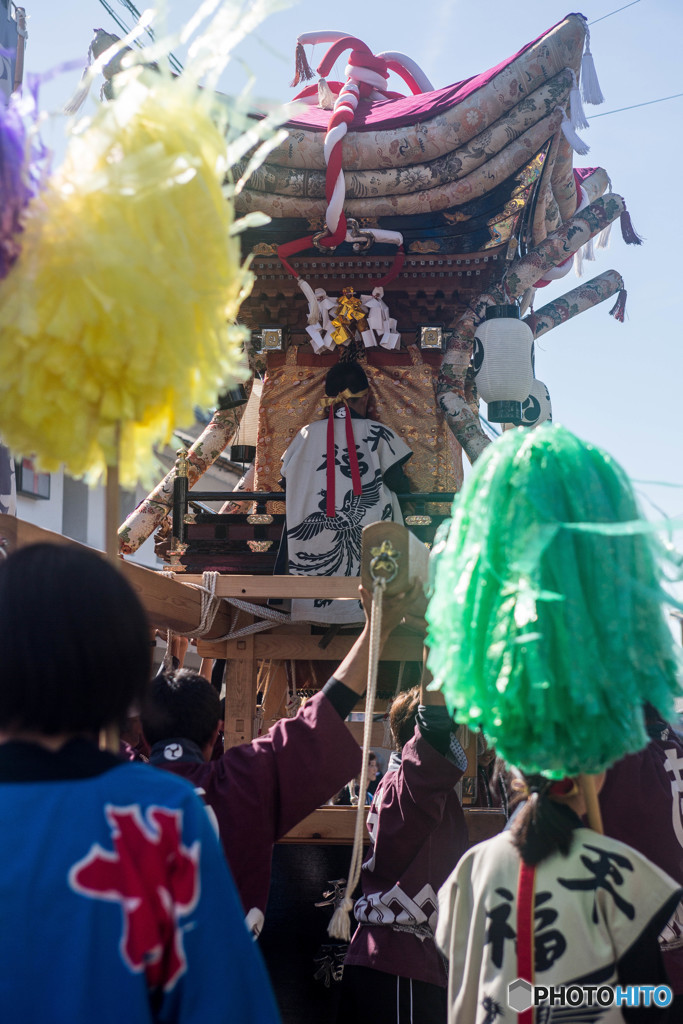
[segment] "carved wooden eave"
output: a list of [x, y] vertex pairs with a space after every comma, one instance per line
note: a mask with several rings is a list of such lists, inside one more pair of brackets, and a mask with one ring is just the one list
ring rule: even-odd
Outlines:
[[[440, 322], [450, 326], [472, 299], [501, 278], [506, 261], [496, 254], [479, 252], [460, 257], [423, 255], [407, 259], [401, 276], [385, 288], [385, 298], [401, 332], [409, 334], [418, 323]], [[286, 327], [294, 334], [299, 333], [305, 338], [307, 303], [295, 280], [275, 256], [255, 256], [252, 267], [257, 276], [252, 293], [241, 305], [240, 321], [256, 332], [263, 326], [274, 325]], [[351, 286], [359, 293], [371, 289], [372, 284], [387, 273], [392, 263], [392, 257], [370, 257], [326, 256], [313, 254], [291, 261], [293, 268], [314, 287], [323, 287], [328, 294], [339, 294], [344, 287]]]

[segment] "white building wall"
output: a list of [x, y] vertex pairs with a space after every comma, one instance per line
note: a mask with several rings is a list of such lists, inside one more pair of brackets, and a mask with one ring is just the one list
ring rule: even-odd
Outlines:
[[59, 472], [50, 474], [50, 499], [36, 498], [17, 493], [17, 517], [45, 529], [62, 534], [63, 527], [64, 473], [60, 470]]

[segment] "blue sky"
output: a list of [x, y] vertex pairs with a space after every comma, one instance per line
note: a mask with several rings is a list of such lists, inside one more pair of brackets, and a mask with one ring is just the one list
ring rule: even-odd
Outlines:
[[[555, 420], [612, 452], [636, 481], [660, 481], [680, 486], [639, 486], [645, 508], [653, 516], [652, 502], [672, 516], [683, 515], [683, 468], [680, 451], [683, 370], [680, 254], [681, 216], [678, 190], [683, 162], [683, 96], [672, 100], [595, 118], [583, 134], [592, 151], [574, 162], [605, 167], [616, 191], [625, 197], [635, 227], [647, 242], [641, 247], [625, 247], [616, 227], [608, 250], [584, 268], [584, 280], [613, 267], [623, 274], [628, 291], [627, 322], [619, 325], [608, 314], [609, 301], [544, 336], [537, 345], [537, 374], [550, 388]], [[219, 84], [226, 93], [241, 89], [247, 67], [256, 78], [255, 95], [277, 100], [288, 99], [297, 34], [321, 28], [339, 29], [364, 39], [374, 51], [401, 50], [419, 63], [437, 88], [492, 67], [565, 16], [570, 9], [555, 0], [525, 0], [517, 5], [501, 0], [424, 0], [419, 4], [398, 0], [349, 0], [337, 5], [304, 0], [271, 14], [252, 37], [243, 43]], [[683, 4], [678, 0], [642, 0], [609, 17], [603, 17], [625, 4], [619, 0], [590, 0], [580, 10], [591, 21], [591, 46], [606, 103], [585, 109], [588, 116], [599, 114], [681, 93], [680, 41], [683, 36]], [[118, 31], [98, 0], [23, 0], [30, 18], [26, 70], [39, 72], [86, 54], [95, 27]], [[44, 90], [44, 104], [55, 110], [75, 90], [79, 73], [67, 74]], [[169, 24], [177, 27], [196, 7], [195, 0], [169, 2]], [[546, 289], [535, 305], [573, 288], [577, 282], [573, 274]], [[59, 119], [47, 129], [47, 141], [59, 151], [64, 127]], [[109, 0], [111, 6], [130, 20], [119, 0]], [[324, 47], [317, 47], [312, 64], [321, 58]]]

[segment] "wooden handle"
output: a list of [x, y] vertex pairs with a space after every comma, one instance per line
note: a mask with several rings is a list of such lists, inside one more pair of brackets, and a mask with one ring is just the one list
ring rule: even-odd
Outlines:
[[594, 776], [581, 774], [579, 780], [585, 803], [588, 822], [589, 826], [595, 831], [604, 835], [604, 830], [595, 782]]
[[364, 587], [372, 592], [376, 574], [386, 579], [386, 595], [391, 596], [408, 590], [413, 579], [420, 578], [426, 582], [428, 575], [429, 552], [425, 545], [420, 541], [402, 524], [390, 520], [368, 524], [362, 532], [361, 579]]
[[115, 430], [115, 450], [116, 456], [114, 464], [107, 466], [105, 490], [105, 552], [109, 560], [115, 565], [119, 565], [119, 550], [118, 531], [120, 515], [119, 470], [120, 438], [120, 427], [117, 423]]

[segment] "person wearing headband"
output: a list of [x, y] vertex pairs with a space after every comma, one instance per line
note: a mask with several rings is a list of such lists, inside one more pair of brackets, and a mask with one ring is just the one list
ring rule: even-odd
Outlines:
[[[411, 488], [402, 468], [412, 454], [405, 442], [390, 428], [368, 417], [369, 389], [366, 373], [358, 362], [340, 362], [332, 367], [325, 378], [324, 419], [309, 424], [300, 431], [283, 455], [282, 474], [287, 494], [286, 527], [287, 556], [280, 559], [281, 570], [297, 575], [358, 576], [360, 571], [361, 534], [364, 526], [382, 520], [403, 521], [396, 493], [406, 492]], [[292, 618], [314, 622], [354, 623], [363, 621], [363, 613], [358, 601], [292, 600]]]

